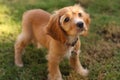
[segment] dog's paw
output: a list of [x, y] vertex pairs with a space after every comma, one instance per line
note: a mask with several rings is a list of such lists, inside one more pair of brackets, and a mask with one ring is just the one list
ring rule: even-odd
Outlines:
[[87, 69], [83, 69], [82, 74], [82, 76], [88, 76], [89, 72]]
[[15, 62], [15, 65], [19, 67], [23, 67], [24, 66], [23, 63], [21, 63]]
[[89, 72], [87, 69], [82, 69], [78, 72], [81, 76], [85, 76], [84, 77], [88, 76]]
[[[61, 76], [62, 75], [56, 75], [52, 76], [54, 75], [50, 76], [50, 73], [48, 76], [48, 80], [63, 80]], [[56, 74], [57, 74], [57, 73], [56, 72]]]

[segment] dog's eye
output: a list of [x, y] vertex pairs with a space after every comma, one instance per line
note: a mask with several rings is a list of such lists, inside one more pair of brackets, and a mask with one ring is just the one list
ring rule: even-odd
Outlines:
[[77, 14], [79, 15], [77, 16], [82, 17], [82, 14], [80, 13]]
[[68, 22], [70, 20], [69, 17], [66, 17], [64, 21], [64, 22]]

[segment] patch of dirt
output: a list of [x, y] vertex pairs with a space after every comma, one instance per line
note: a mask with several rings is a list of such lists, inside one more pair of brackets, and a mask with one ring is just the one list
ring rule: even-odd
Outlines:
[[85, 53], [88, 55], [82, 56], [88, 61], [84, 61], [87, 62], [86, 65], [94, 63], [97, 61], [97, 62], [101, 62], [105, 60], [106, 59], [108, 59], [114, 56], [114, 45], [112, 44], [107, 43], [109, 42], [103, 41], [97, 41], [99, 42], [95, 45], [91, 45], [87, 48]]
[[85, 77], [81, 76], [74, 71], [70, 71], [72, 72], [68, 75], [70, 76], [63, 76], [64, 80], [89, 80], [88, 77]]
[[83, 65], [88, 65], [96, 63], [96, 61], [99, 62], [105, 61], [107, 59], [112, 58], [115, 54], [117, 49], [118, 51], [120, 48], [120, 26], [118, 26], [113, 23], [110, 23], [106, 25], [105, 24], [104, 28], [103, 28], [98, 31], [97, 30], [97, 35], [98, 33], [100, 37], [101, 35], [101, 40], [98, 40], [96, 43], [92, 44], [83, 44], [84, 48], [84, 50], [82, 50], [85, 55], [83, 54], [83, 57], [85, 61], [85, 64]]
[[105, 25], [103, 29], [97, 32], [100, 36], [101, 36], [107, 41], [111, 41], [115, 43], [120, 43], [120, 26], [117, 26], [117, 25], [113, 23], [108, 23], [110, 24]]

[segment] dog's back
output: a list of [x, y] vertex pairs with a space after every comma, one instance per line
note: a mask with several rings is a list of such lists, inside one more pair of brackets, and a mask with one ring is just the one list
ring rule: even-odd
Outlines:
[[[23, 14], [22, 25], [22, 33], [28, 40], [29, 42], [31, 40], [35, 42], [41, 42], [42, 45], [43, 41], [47, 40], [45, 39], [46, 37], [44, 29], [48, 22], [50, 18], [50, 13], [47, 12], [40, 9], [36, 9], [27, 11]], [[45, 40], [42, 40], [43, 39]]]
[[49, 21], [50, 15], [49, 13], [40, 9], [36, 9], [27, 11], [23, 14], [23, 18], [22, 22], [23, 26], [27, 23], [30, 25], [39, 25], [47, 23]]

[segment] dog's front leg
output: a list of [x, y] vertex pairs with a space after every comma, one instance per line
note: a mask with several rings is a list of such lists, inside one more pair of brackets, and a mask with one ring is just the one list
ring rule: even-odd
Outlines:
[[79, 55], [80, 51], [79, 50], [77, 51], [74, 52], [74, 50], [70, 58], [70, 64], [73, 69], [78, 73], [83, 76], [87, 76], [88, 74], [88, 70], [83, 68], [81, 64], [79, 59]]
[[61, 72], [60, 71], [59, 66], [60, 60], [59, 56], [52, 54], [53, 55], [49, 54], [48, 55], [47, 57], [48, 61], [48, 69], [49, 73], [48, 76], [48, 80], [62, 80]]

